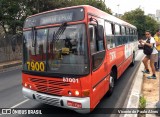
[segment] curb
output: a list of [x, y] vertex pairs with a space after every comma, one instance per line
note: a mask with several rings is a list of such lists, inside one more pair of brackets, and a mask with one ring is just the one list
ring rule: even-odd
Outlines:
[[16, 66], [23, 64], [21, 63], [23, 62], [19, 62], [17, 63], [5, 65], [4, 64], [3, 69]]
[[[132, 88], [131, 89], [131, 93], [128, 100], [126, 108], [138, 108], [139, 106], [139, 99], [141, 95], [141, 91], [143, 82], [143, 73], [141, 72], [144, 68], [144, 66], [142, 62], [141, 62], [139, 67], [137, 71], [137, 74], [134, 76], [136, 77]], [[136, 117], [139, 115], [137, 114], [124, 114], [123, 117]]]
[[11, 61], [13, 62], [9, 62], [5, 64], [0, 64], [0, 74], [1, 72], [10, 71], [16, 69], [20, 69], [22, 66], [22, 61]]

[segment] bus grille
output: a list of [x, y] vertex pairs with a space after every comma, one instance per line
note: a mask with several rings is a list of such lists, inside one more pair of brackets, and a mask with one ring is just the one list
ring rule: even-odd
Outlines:
[[40, 83], [47, 84], [47, 80], [43, 79], [31, 78], [30, 79], [31, 82]]
[[48, 83], [52, 85], [65, 86], [69, 86], [70, 85], [69, 82], [57, 81], [49, 80]]
[[71, 85], [69, 84], [71, 83], [67, 82], [60, 81], [58, 80], [59, 81], [53, 80], [42, 79], [36, 78], [30, 78], [30, 82], [31, 80], [32, 84], [33, 82], [38, 92], [43, 92], [48, 94], [61, 95], [62, 95], [62, 93], [63, 89]]
[[59, 106], [60, 104], [60, 100], [57, 98], [52, 98], [48, 96], [44, 96], [37, 94], [36, 95], [36, 99], [40, 101], [41, 102], [51, 105], [55, 105]]

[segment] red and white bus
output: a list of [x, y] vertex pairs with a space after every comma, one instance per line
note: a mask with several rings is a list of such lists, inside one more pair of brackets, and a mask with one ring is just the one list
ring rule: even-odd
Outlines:
[[58, 9], [37, 14], [28, 17], [25, 22], [23, 32], [23, 66], [22, 75], [23, 95], [28, 98], [51, 105], [74, 110], [80, 113], [88, 113], [92, 111], [107, 92], [110, 96], [113, 91], [115, 82], [122, 74], [126, 70], [129, 65], [134, 65], [135, 57], [138, 47], [137, 31], [136, 27], [124, 21], [91, 6], [85, 5], [81, 6], [76, 6]]

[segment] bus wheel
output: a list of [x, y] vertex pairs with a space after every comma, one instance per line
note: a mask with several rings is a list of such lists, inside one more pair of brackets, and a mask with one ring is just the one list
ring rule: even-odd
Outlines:
[[109, 85], [109, 90], [107, 94], [109, 95], [107, 96], [111, 96], [113, 92], [115, 84], [116, 74], [115, 70], [112, 70], [111, 75], [110, 73], [110, 78], [109, 82], [110, 80]]
[[130, 65], [132, 68], [135, 64], [135, 53], [133, 53], [132, 61]]

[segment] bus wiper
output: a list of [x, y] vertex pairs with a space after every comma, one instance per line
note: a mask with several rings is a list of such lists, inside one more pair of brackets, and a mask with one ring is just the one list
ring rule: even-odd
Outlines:
[[62, 23], [62, 24], [57, 31], [58, 32], [53, 32], [53, 35], [52, 42], [55, 41], [59, 40], [61, 33], [62, 35], [65, 30], [67, 25], [67, 22], [66, 22]]
[[32, 27], [32, 47], [34, 47], [34, 52], [36, 56], [36, 50], [37, 38], [37, 32], [35, 27]]

